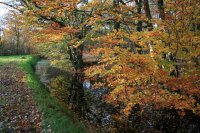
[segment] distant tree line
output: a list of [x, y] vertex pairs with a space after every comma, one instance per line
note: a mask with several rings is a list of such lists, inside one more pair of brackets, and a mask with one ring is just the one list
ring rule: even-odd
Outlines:
[[29, 54], [31, 53], [30, 42], [30, 30], [28, 26], [23, 23], [25, 23], [23, 18], [22, 17], [22, 16], [15, 12], [12, 12], [12, 11], [8, 13], [2, 21], [0, 27], [0, 55], [14, 55]]

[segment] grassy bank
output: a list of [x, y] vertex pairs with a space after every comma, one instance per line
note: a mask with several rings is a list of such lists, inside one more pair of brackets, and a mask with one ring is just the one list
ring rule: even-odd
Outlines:
[[[73, 113], [68, 110], [63, 106], [54, 98], [53, 98], [41, 83], [38, 79], [34, 72], [33, 67], [37, 62], [40, 59], [36, 56], [32, 56], [29, 55], [25, 56], [7, 56], [1, 57], [0, 55], [0, 65], [2, 65], [6, 63], [14, 62], [18, 64], [18, 66], [26, 72], [26, 81], [27, 83], [34, 93], [34, 97], [38, 107], [43, 113], [43, 121], [42, 126], [46, 129], [48, 129], [49, 124], [54, 133], [82, 133], [86, 132], [83, 124], [80, 123], [75, 120], [73, 116]], [[46, 132], [50, 132], [48, 131], [46, 130]]]

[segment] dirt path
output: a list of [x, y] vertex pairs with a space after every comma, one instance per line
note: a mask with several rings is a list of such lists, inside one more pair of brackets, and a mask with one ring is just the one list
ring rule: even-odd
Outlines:
[[38, 133], [42, 132], [41, 123], [41, 114], [42, 113], [37, 110], [33, 99], [33, 95], [31, 91], [28, 87], [26, 83], [24, 78], [25, 74], [23, 71], [16, 67], [17, 66], [13, 63], [9, 63], [0, 67], [0, 133], [34, 133]]

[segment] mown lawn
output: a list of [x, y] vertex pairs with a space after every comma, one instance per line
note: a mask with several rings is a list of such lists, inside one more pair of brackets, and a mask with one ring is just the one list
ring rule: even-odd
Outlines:
[[[85, 133], [86, 131], [84, 124], [83, 124], [79, 122], [75, 119], [74, 114], [61, 104], [54, 98], [53, 98], [44, 86], [43, 86], [34, 72], [34, 65], [38, 62], [39, 58], [40, 57], [29, 55], [21, 56], [0, 56], [0, 65], [7, 63], [13, 62], [17, 64], [26, 74], [26, 81], [28, 85], [32, 90], [34, 94], [34, 98], [38, 108], [43, 113], [42, 120], [43, 118], [42, 126], [44, 129], [49, 129], [49, 124], [51, 129], [52, 129], [54, 133]], [[46, 133], [50, 131], [46, 130]]]

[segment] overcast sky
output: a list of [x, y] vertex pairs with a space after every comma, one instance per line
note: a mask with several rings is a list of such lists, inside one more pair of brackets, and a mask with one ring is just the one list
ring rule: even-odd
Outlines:
[[[8, 7], [7, 7], [4, 5], [0, 4], [0, 20], [2, 18], [4, 14], [8, 11]], [[10, 0], [0, 0], [0, 2], [5, 2]]]

